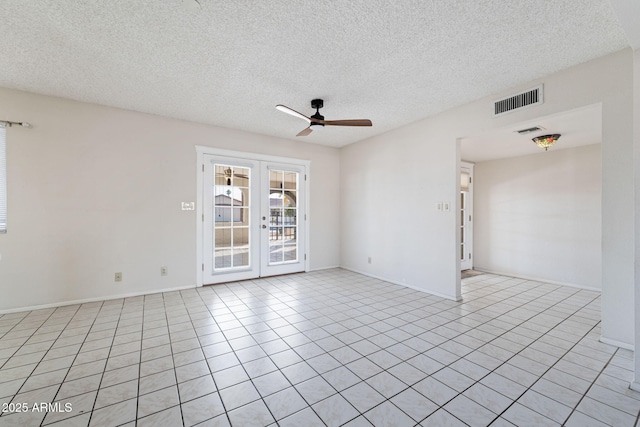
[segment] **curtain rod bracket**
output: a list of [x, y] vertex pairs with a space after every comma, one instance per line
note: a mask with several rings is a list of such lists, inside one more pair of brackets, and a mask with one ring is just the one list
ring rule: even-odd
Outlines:
[[17, 122], [5, 120], [0, 120], [0, 123], [4, 124], [5, 126], [12, 127], [13, 125], [17, 125], [27, 128], [33, 127], [32, 126], [30, 123], [26, 122]]

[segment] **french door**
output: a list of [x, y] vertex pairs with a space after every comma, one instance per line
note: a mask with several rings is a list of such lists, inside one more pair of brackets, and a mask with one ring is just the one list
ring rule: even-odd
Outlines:
[[306, 165], [207, 154], [203, 154], [202, 201], [202, 284], [209, 284], [304, 271], [306, 267], [306, 198]]
[[473, 269], [473, 225], [472, 221], [473, 209], [473, 164], [463, 163], [460, 170], [460, 262], [461, 270]]

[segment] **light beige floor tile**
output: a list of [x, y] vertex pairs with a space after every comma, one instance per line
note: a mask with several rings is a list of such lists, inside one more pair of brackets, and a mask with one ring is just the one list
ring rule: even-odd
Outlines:
[[343, 424], [352, 419], [358, 416], [358, 412], [342, 395], [336, 394], [313, 405], [312, 407], [322, 420], [329, 426], [337, 426]]
[[140, 396], [139, 395], [138, 402], [137, 416], [140, 418], [179, 404], [179, 399], [177, 386], [175, 385]]
[[[454, 425], [492, 423], [497, 427], [558, 425], [568, 419], [567, 426], [633, 425], [640, 407], [640, 394], [627, 388], [633, 376], [633, 353], [599, 342], [599, 293], [490, 274], [479, 274], [462, 280], [463, 302], [451, 301], [339, 269], [321, 271], [28, 312], [0, 315], [0, 400], [26, 399], [40, 402], [73, 403], [73, 412], [48, 414], [44, 425], [86, 425], [90, 415], [92, 425], [133, 427], [139, 414], [138, 425], [178, 425], [227, 426], [234, 424], [284, 426], [342, 424], [351, 427], [378, 425]], [[45, 415], [33, 413], [0, 415], [0, 427], [18, 422], [39, 425]]]
[[217, 391], [213, 378], [209, 375], [205, 375], [191, 380], [180, 383], [178, 386], [181, 402], [184, 403], [207, 394], [209, 394]]
[[93, 411], [90, 423], [90, 427], [104, 427], [120, 425], [131, 421], [135, 421], [136, 417], [136, 399], [131, 399], [126, 401], [122, 402]]
[[271, 425], [275, 420], [262, 400], [258, 400], [241, 407], [230, 411], [229, 416], [232, 425], [245, 426], [266, 426]]

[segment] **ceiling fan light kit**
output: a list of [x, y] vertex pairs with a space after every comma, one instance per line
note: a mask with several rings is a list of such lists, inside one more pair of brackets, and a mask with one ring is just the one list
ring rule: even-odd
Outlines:
[[309, 125], [308, 127], [299, 132], [296, 136], [305, 136], [310, 134], [314, 130], [319, 130], [327, 126], [372, 126], [371, 120], [365, 119], [337, 120], [327, 120], [320, 114], [319, 109], [323, 107], [324, 104], [322, 99], [313, 99], [311, 102], [311, 107], [316, 109], [316, 113], [309, 117], [284, 105], [280, 104], [276, 105], [276, 109], [306, 121]]

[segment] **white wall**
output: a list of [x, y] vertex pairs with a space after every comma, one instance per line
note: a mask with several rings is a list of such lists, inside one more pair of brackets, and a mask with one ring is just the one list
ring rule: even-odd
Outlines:
[[[8, 158], [8, 233], [0, 236], [0, 310], [192, 286], [196, 284], [196, 211], [181, 211], [181, 201], [196, 201], [196, 145], [200, 145], [311, 160], [310, 260], [312, 269], [337, 266], [339, 262], [339, 153], [336, 149], [106, 107], [0, 88], [0, 118], [33, 123], [33, 129], [9, 128], [7, 134]], [[122, 283], [114, 283], [114, 272], [123, 272]], [[160, 266], [168, 266], [169, 276], [160, 277]]]
[[[447, 122], [444, 127], [432, 128], [421, 122], [343, 148], [341, 157], [342, 259], [343, 267], [454, 299], [458, 297], [455, 285], [459, 272], [454, 268], [459, 246], [454, 238], [456, 191], [459, 182], [456, 153], [456, 139], [446, 132]], [[449, 212], [438, 211], [435, 206], [438, 201], [448, 202], [451, 207]]]
[[[452, 298], [459, 297], [459, 262], [457, 254], [456, 208], [447, 213], [436, 211], [437, 201], [457, 201], [457, 166], [459, 159], [458, 138], [467, 137], [509, 125], [596, 104], [602, 104], [603, 135], [602, 148], [602, 308], [603, 312], [602, 335], [608, 342], [633, 343], [633, 319], [634, 239], [632, 234], [634, 218], [632, 113], [632, 51], [628, 49], [557, 73], [512, 89], [451, 110], [379, 136], [346, 147], [341, 152], [342, 266]], [[545, 104], [494, 118], [490, 117], [494, 100], [540, 84], [545, 84]], [[367, 256], [372, 256], [372, 264], [367, 263]]]
[[561, 150], [561, 139], [555, 148], [532, 155], [475, 163], [474, 195], [474, 267], [481, 270], [597, 289], [601, 289], [601, 144]]
[[[9, 234], [0, 235], [0, 310], [65, 301], [188, 286], [195, 284], [195, 214], [180, 211], [179, 202], [195, 200], [195, 145], [208, 145], [222, 148], [309, 159], [311, 163], [311, 268], [338, 265], [453, 298], [459, 297], [459, 263], [457, 255], [456, 206], [449, 212], [438, 212], [435, 207], [438, 201], [457, 202], [459, 138], [601, 102], [603, 114], [602, 171], [602, 335], [609, 342], [633, 343], [634, 226], [633, 143], [633, 56], [631, 50], [625, 50], [491, 96], [339, 150], [313, 145], [14, 91], [0, 89], [0, 119], [32, 121], [34, 129], [11, 128], [8, 132]], [[545, 104], [491, 119], [492, 100], [544, 82]], [[168, 265], [170, 276], [159, 278], [159, 266]], [[125, 273], [121, 285], [113, 282], [114, 271]]]

